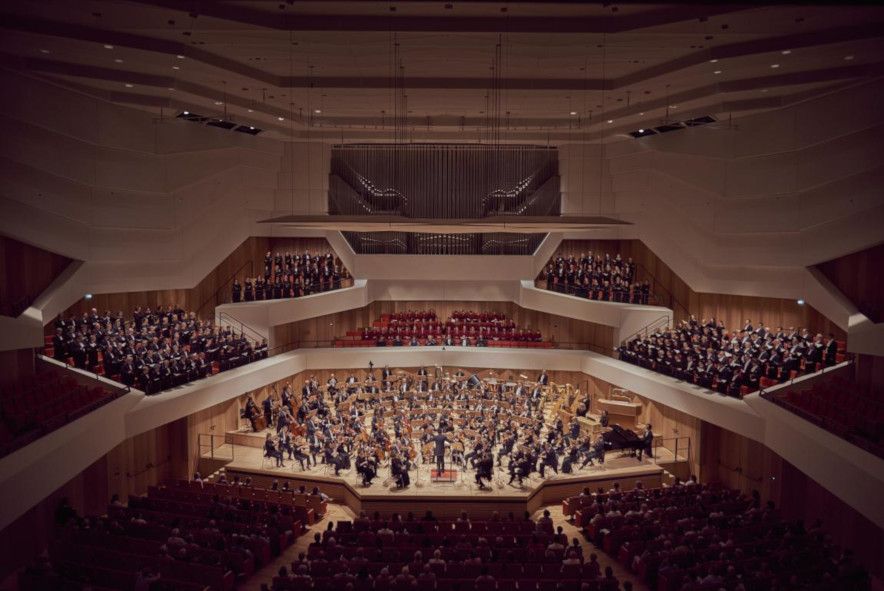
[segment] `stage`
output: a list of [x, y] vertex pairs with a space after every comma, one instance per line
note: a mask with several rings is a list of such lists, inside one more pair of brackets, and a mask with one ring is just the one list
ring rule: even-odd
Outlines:
[[644, 458], [640, 463], [636, 458], [609, 451], [604, 466], [588, 466], [570, 474], [557, 474], [548, 470], [544, 480], [536, 472], [519, 487], [516, 481], [509, 485], [509, 472], [505, 466], [495, 466], [493, 477], [483, 490], [475, 483], [475, 471], [446, 464], [446, 469], [457, 470], [456, 478], [450, 482], [431, 482], [430, 472], [435, 470], [435, 464], [421, 464], [410, 470], [411, 486], [397, 490], [386, 465], [382, 465], [378, 475], [368, 487], [364, 487], [354, 467], [335, 476], [332, 466], [322, 464], [302, 471], [297, 460], [285, 460], [285, 467], [275, 467], [275, 460], [263, 457], [264, 433], [231, 432], [226, 435], [227, 443], [202, 456], [207, 460], [211, 454], [216, 462], [223, 457], [228, 480], [234, 475], [249, 476], [259, 485], [268, 485], [275, 479], [287, 479], [294, 485], [318, 486], [336, 502], [347, 505], [352, 511], [379, 511], [384, 514], [393, 512], [422, 514], [429, 509], [439, 516], [454, 515], [466, 510], [473, 516], [491, 515], [492, 511], [521, 513], [525, 511], [533, 512], [544, 506], [559, 503], [566, 497], [578, 494], [584, 487], [609, 489], [616, 481], [625, 489], [632, 489], [638, 480], [646, 487], [660, 487], [664, 478], [664, 470], [658, 463], [676, 461], [665, 448], [659, 448], [656, 460]]

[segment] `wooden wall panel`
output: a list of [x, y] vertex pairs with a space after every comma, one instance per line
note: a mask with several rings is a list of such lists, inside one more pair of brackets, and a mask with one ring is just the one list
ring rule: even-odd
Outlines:
[[250, 237], [241, 244], [193, 288], [105, 294], [95, 294], [91, 300], [81, 300], [65, 311], [65, 315], [80, 314], [91, 309], [131, 312], [140, 305], [154, 307], [176, 304], [189, 311], [195, 311], [200, 318], [212, 318], [215, 306], [231, 301], [231, 288], [234, 277], [242, 281], [247, 277], [253, 277], [263, 273], [263, 262], [266, 251], [278, 252], [296, 252], [300, 254], [308, 250], [314, 254], [334, 251], [324, 238], [284, 238]]
[[5, 236], [0, 236], [0, 315], [17, 316], [32, 303], [72, 261], [67, 257], [41, 249]]
[[861, 354], [857, 356], [856, 365], [856, 380], [862, 391], [878, 401], [884, 402], [884, 357]]
[[9, 384], [11, 384], [30, 376], [33, 376], [35, 372], [35, 357], [31, 349], [4, 351], [0, 352], [0, 389]]
[[875, 323], [884, 321], [884, 282], [879, 274], [884, 267], [884, 242], [876, 246], [832, 260], [815, 265], [833, 284], [867, 316]]
[[773, 501], [785, 519], [803, 520], [807, 526], [819, 519], [836, 544], [854, 551], [861, 562], [879, 576], [884, 572], [884, 532], [867, 519], [805, 474], [760, 443], [706, 422], [701, 422], [702, 457], [700, 477], [703, 482], [717, 481], [748, 494], [755, 490], [759, 492], [763, 502]]
[[518, 326], [539, 330], [545, 340], [553, 339], [564, 348], [582, 348], [589, 346], [599, 352], [610, 355], [613, 347], [614, 328], [526, 309], [511, 302], [420, 301], [376, 301], [362, 308], [318, 317], [274, 327], [274, 342], [278, 346], [323, 347], [330, 346], [335, 339], [346, 335], [347, 331], [356, 330], [369, 325], [383, 314], [415, 310], [434, 310], [439, 318], [444, 321], [455, 310], [469, 310], [481, 312], [501, 312], [514, 319]]

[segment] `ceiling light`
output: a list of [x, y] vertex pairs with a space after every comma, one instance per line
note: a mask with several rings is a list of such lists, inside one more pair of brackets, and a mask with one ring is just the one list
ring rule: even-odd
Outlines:
[[50, 50], [46, 49], [40, 49], [40, 52], [44, 54], [49, 54], [50, 52]]
[[247, 109], [247, 112], [251, 113], [254, 111], [251, 109]]
[[180, 54], [176, 55], [177, 59], [185, 59], [185, 56]]
[[250, 126], [249, 128], [250, 130], [254, 130], [255, 129], [254, 126]]
[[676, 105], [670, 105], [669, 108], [673, 109], [677, 109], [679, 107]]
[[769, 90], [765, 88], [760, 90], [763, 93], [767, 93], [768, 91]]
[[799, 305], [803, 305], [805, 304], [805, 300], [803, 298], [799, 298], [796, 303]]
[[216, 101], [213, 103], [217, 106], [223, 105], [223, 102], [221, 101]]
[[284, 121], [284, 117], [278, 117], [279, 122], [280, 121]]
[[103, 47], [110, 50], [114, 49], [114, 46], [109, 44], [105, 44]]
[[609, 124], [611, 124], [615, 121], [611, 119], [610, 118], [607, 122]]
[[93, 294], [89, 293], [87, 293], [84, 295], [84, 299], [89, 300], [90, 300], [93, 298]]
[[130, 83], [126, 83], [125, 86], [127, 88], [133, 88], [134, 86], [134, 85]]
[[710, 63], [717, 63], [718, 61], [718, 59], [712, 59], [708, 61], [710, 61]]
[[117, 58], [113, 61], [116, 63], [123, 63], [123, 59], [119, 58]]
[[640, 133], [644, 133], [645, 130], [643, 129], [639, 129], [638, 132]]
[[780, 66], [779, 64], [775, 63], [776, 64], [771, 64], [770, 68], [771, 67], [773, 69], [779, 68]]
[[642, 112], [638, 114], [641, 116], [644, 116], [644, 112]]
[[721, 70], [717, 70], [713, 72], [715, 73], [713, 74], [718, 75], [722, 73], [722, 71]]
[[171, 69], [176, 70], [180, 70], [180, 67], [176, 65], [171, 67], [173, 68]]
[[780, 53], [783, 55], [787, 55], [791, 54], [791, 50], [784, 50]]
[[572, 112], [571, 110], [570, 115], [573, 116], [577, 115], [577, 112], [573, 111]]
[[848, 61], [852, 61], [854, 58], [854, 56], [852, 55], [848, 55], [844, 57], [844, 60]]
[[184, 115], [188, 115], [190, 114], [189, 111], [186, 110], [184, 111], [183, 112]]
[[319, 109], [315, 109], [314, 112], [316, 114], [321, 114], [322, 111]]

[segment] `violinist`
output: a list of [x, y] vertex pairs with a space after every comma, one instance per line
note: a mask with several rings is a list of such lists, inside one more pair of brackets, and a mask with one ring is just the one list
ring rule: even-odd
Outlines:
[[252, 432], [258, 432], [259, 430], [257, 426], [256, 420], [258, 416], [258, 408], [252, 397], [248, 396], [246, 400], [245, 407], [241, 415], [248, 420], [251, 426]]
[[356, 460], [356, 468], [357, 472], [362, 478], [362, 482], [363, 486], [367, 487], [371, 486], [372, 480], [377, 476], [377, 461], [374, 457], [360, 453]]
[[270, 433], [267, 433], [264, 445], [264, 457], [273, 458], [276, 463], [276, 467], [284, 467], [283, 456], [282, 451], [278, 449]]

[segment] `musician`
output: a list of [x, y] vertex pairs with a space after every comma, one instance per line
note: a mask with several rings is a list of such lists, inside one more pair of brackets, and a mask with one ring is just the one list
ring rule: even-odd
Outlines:
[[[290, 449], [292, 450], [294, 459], [298, 461], [302, 471], [305, 470], [305, 461], [306, 463], [306, 469], [310, 469], [311, 465], [311, 457], [306, 453], [304, 441], [290, 443]], [[288, 434], [287, 439], [291, 441], [290, 437]], [[291, 455], [289, 459], [293, 459]], [[314, 465], [315, 463], [315, 455], [314, 457]]]
[[604, 428], [608, 427], [609, 419], [608, 413], [607, 409], [603, 409], [600, 415], [600, 420], [599, 418], [600, 425]]
[[[357, 456], [356, 465], [357, 473], [362, 476], [362, 482], [363, 486], [367, 487], [371, 486], [372, 480], [377, 476], [377, 460], [373, 457], [366, 455]], [[336, 476], [337, 474], [337, 466], [336, 468]]]
[[272, 398], [269, 393], [262, 403], [264, 417], [265, 419], [265, 425], [269, 427], [273, 424], [272, 417]]
[[278, 449], [270, 433], [267, 433], [264, 445], [264, 456], [275, 459], [276, 463], [276, 467], [284, 467], [283, 456], [282, 450]]
[[257, 406], [250, 394], [246, 400], [245, 406], [242, 413], [242, 417], [248, 420], [251, 426], [252, 432], [258, 432], [258, 429], [256, 421], [259, 411]]
[[545, 444], [541, 459], [540, 470], [541, 479], [545, 477], [545, 468], [548, 467], [552, 468], [555, 473], [558, 474], [558, 456], [555, 448], [549, 444]]
[[391, 473], [396, 483], [396, 487], [400, 489], [407, 488], [410, 484], [410, 477], [408, 473], [408, 467], [409, 461], [400, 457], [399, 454], [394, 454], [391, 460]]
[[652, 431], [652, 425], [648, 424], [641, 440], [641, 447], [637, 448], [637, 459], [641, 462], [643, 453], [646, 453], [649, 458], [652, 458], [652, 451], [654, 435]]
[[537, 380], [537, 384], [541, 386], [548, 386], [549, 382], [549, 378], [545, 369], [543, 369]]
[[483, 481], [484, 479], [489, 481], [492, 479], [493, 465], [493, 457], [490, 450], [486, 450], [477, 464], [475, 480], [480, 489], [483, 490], [487, 489]]
[[605, 452], [606, 444], [603, 437], [600, 435], [595, 440], [586, 454], [584, 463], [582, 464], [581, 468], [585, 467], [587, 464], [594, 465], [594, 461], [598, 461], [599, 465], [603, 465], [605, 461]]

